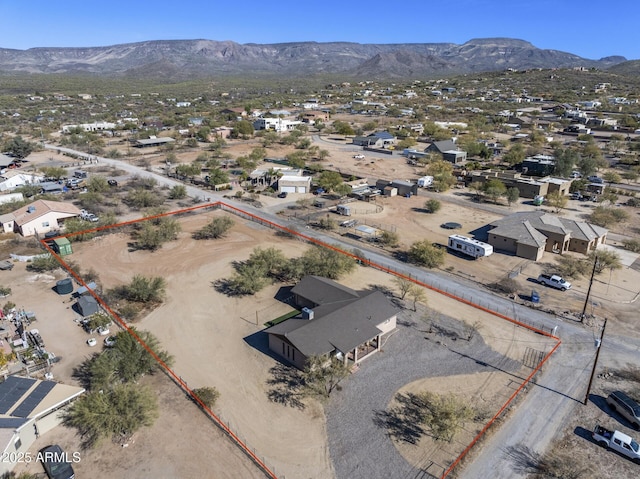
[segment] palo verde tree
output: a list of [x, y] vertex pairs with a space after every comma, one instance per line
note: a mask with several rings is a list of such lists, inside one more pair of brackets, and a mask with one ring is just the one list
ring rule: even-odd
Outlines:
[[429, 164], [426, 171], [428, 175], [433, 177], [433, 187], [434, 191], [441, 192], [446, 191], [454, 185], [456, 181], [455, 177], [453, 175], [453, 166], [451, 163], [444, 160], [435, 160]]
[[445, 260], [445, 250], [444, 250], [433, 245], [427, 240], [422, 240], [412, 244], [408, 252], [408, 257], [409, 261], [428, 268], [434, 268], [442, 266]]
[[322, 401], [326, 401], [334, 390], [339, 387], [340, 382], [349, 376], [350, 372], [349, 366], [334, 356], [315, 355], [308, 357], [302, 376], [303, 384], [303, 394], [307, 396], [313, 397]]
[[212, 219], [209, 223], [199, 230], [193, 233], [193, 238], [198, 240], [207, 239], [216, 239], [224, 237], [235, 223], [229, 216], [222, 216]]

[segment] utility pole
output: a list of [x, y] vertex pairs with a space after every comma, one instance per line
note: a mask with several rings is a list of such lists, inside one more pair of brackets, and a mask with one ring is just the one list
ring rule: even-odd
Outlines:
[[600, 337], [596, 345], [597, 349], [596, 355], [587, 390], [583, 404], [587, 405], [590, 392], [595, 373], [600, 352], [607, 322], [607, 318], [605, 318], [602, 328]]
[[586, 311], [591, 291], [593, 283], [598, 262], [598, 258], [597, 255], [595, 255], [593, 268], [588, 289], [583, 308], [580, 320], [582, 324], [583, 323], [586, 315]]

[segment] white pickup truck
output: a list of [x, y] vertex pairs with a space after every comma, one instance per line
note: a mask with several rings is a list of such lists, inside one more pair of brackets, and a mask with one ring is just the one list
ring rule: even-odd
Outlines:
[[596, 425], [592, 433], [593, 440], [601, 446], [617, 452], [631, 459], [635, 462], [640, 464], [640, 445], [633, 439], [629, 436], [617, 430], [610, 430], [598, 425]]
[[99, 221], [99, 217], [92, 213], [87, 212], [86, 210], [82, 209], [81, 212], [80, 218], [83, 220], [93, 222], [97, 222]]
[[558, 289], [565, 291], [571, 288], [571, 283], [566, 281], [561, 277], [557, 275], [550, 275], [542, 274], [537, 279], [538, 283]]

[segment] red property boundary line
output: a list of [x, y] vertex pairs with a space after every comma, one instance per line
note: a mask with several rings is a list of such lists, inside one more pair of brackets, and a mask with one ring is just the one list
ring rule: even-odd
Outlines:
[[[215, 202], [110, 225], [93, 228], [70, 234], [57, 236], [69, 238], [83, 234], [98, 232], [164, 217], [183, 214], [205, 209], [222, 209], [236, 215], [297, 237], [309, 243], [335, 251], [384, 272], [406, 280], [514, 324], [557, 341], [552, 349], [514, 392], [443, 474], [439, 479], [445, 479], [463, 459], [518, 395], [540, 370], [561, 344], [561, 339], [547, 332], [485, 307], [390, 269], [384, 266], [297, 231], [221, 201]], [[89, 292], [96, 300], [116, 321], [126, 331], [152, 356], [161, 367], [214, 421], [269, 478], [278, 479], [274, 472], [213, 412], [161, 358], [91, 289], [87, 288]], [[80, 277], [43, 239], [39, 241], [76, 280], [81, 286], [88, 287]]]

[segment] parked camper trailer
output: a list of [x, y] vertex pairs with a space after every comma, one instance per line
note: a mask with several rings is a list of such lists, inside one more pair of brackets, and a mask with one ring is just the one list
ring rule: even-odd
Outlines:
[[449, 236], [448, 243], [448, 249], [459, 252], [474, 258], [485, 257], [491, 255], [493, 252], [493, 246], [489, 244], [470, 238], [458, 234]]
[[433, 180], [434, 180], [433, 176], [426, 176], [419, 178], [417, 181], [418, 186], [423, 188], [427, 188], [433, 185]]

